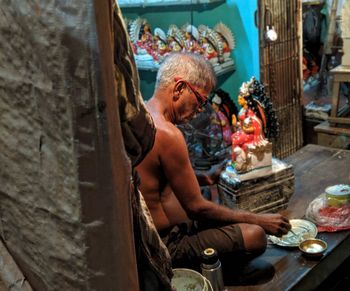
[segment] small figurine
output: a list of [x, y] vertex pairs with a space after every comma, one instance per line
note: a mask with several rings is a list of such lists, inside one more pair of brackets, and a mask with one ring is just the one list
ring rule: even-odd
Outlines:
[[199, 53], [200, 55], [203, 51], [198, 42], [199, 38], [199, 33], [197, 29], [197, 28], [192, 25], [186, 25], [182, 28], [185, 33], [184, 50], [188, 52]]
[[226, 145], [231, 145], [232, 128], [231, 115], [237, 115], [238, 110], [235, 104], [231, 99], [228, 93], [223, 90], [219, 88], [219, 89], [215, 90], [214, 95], [211, 100], [212, 107], [216, 115], [212, 119], [212, 124], [219, 126], [219, 129], [222, 133], [223, 139]]
[[149, 55], [152, 50], [153, 44], [153, 36], [150, 29], [150, 25], [148, 23], [146, 19], [139, 18], [134, 21], [134, 22], [131, 29], [133, 30], [134, 38], [134, 42], [137, 48], [137, 53], [140, 54], [144, 54], [148, 53]]
[[208, 60], [214, 63], [217, 63], [218, 59], [217, 58], [218, 54], [214, 47], [214, 46], [207, 38], [203, 37], [202, 40], [203, 56]]
[[201, 24], [198, 28], [198, 29], [200, 33], [200, 42], [203, 53], [202, 53], [205, 58], [213, 64], [213, 65], [218, 64], [219, 48], [220, 39], [218, 34], [213, 30], [206, 26], [202, 25]]
[[168, 40], [168, 46], [170, 51], [175, 52], [179, 52], [183, 51], [184, 45], [185, 37], [182, 31], [175, 25], [171, 25], [168, 30], [167, 34]]
[[161, 29], [160, 28], [156, 28], [154, 31], [154, 45], [153, 49], [156, 53], [158, 56], [158, 60], [160, 60], [164, 58], [169, 52], [170, 50], [167, 43], [167, 40], [165, 32]]
[[141, 18], [137, 18], [129, 24], [129, 32], [131, 40], [135, 47], [135, 53], [140, 55], [145, 54], [150, 54], [148, 53], [152, 50], [153, 42], [153, 38], [152, 34], [150, 30], [150, 27], [146, 19]]
[[[242, 107], [238, 115], [238, 120], [233, 114], [232, 119], [232, 124], [237, 129], [232, 135], [232, 161], [235, 165], [236, 170], [239, 172], [246, 172], [260, 167], [271, 166], [272, 162], [272, 145], [266, 137], [265, 139], [265, 132], [269, 135], [277, 133], [277, 121], [273, 112], [271, 112], [272, 107], [271, 103], [266, 96], [263, 85], [253, 77], [248, 83], [242, 83], [238, 97], [238, 104]], [[266, 114], [265, 113], [267, 108], [271, 116], [267, 119]], [[269, 125], [271, 128], [267, 129]]]
[[235, 48], [235, 40], [231, 30], [224, 24], [221, 22], [214, 27], [214, 29], [219, 35], [221, 39], [222, 47], [222, 56], [221, 56], [224, 62], [230, 58], [231, 51]]
[[228, 145], [232, 144], [231, 143], [231, 137], [232, 133], [230, 124], [228, 119], [225, 115], [220, 109], [222, 102], [221, 98], [216, 94], [215, 94], [212, 100], [212, 104], [211, 105], [214, 111], [216, 116], [212, 119], [212, 124], [220, 126], [219, 127], [220, 131], [222, 131], [222, 134], [224, 142]]
[[129, 33], [133, 48], [136, 63], [139, 68], [155, 68], [159, 67], [158, 56], [157, 51], [154, 50], [154, 43], [153, 36], [151, 32], [150, 26], [147, 20], [139, 17], [130, 23], [129, 28]]

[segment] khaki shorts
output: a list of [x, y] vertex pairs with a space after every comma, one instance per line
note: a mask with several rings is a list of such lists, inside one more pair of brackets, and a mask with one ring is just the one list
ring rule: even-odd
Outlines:
[[173, 268], [186, 267], [188, 268], [199, 269], [201, 252], [205, 249], [209, 247], [216, 249], [221, 260], [222, 260], [228, 256], [244, 252], [244, 244], [240, 227], [235, 224], [215, 226], [196, 222], [188, 222], [176, 226], [166, 231], [162, 231], [159, 233], [164, 243], [167, 247], [172, 258]]

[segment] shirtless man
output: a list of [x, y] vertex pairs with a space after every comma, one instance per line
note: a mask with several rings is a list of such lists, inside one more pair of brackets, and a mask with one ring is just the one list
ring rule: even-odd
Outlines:
[[137, 168], [141, 178], [141, 191], [149, 208], [158, 232], [167, 246], [173, 262], [173, 267], [189, 267], [198, 264], [201, 251], [208, 247], [214, 247], [222, 257], [233, 253], [261, 254], [266, 248], [266, 233], [276, 235], [282, 235], [288, 232], [291, 227], [287, 218], [279, 214], [257, 214], [236, 209], [230, 209], [207, 200], [203, 198], [198, 181], [190, 161], [186, 143], [182, 133], [175, 125], [187, 122], [198, 112], [202, 111], [208, 95], [215, 87], [215, 75], [211, 66], [203, 57], [197, 54], [181, 53], [173, 53], [165, 59], [158, 71], [154, 94], [146, 105], [154, 120], [157, 129], [154, 147]]

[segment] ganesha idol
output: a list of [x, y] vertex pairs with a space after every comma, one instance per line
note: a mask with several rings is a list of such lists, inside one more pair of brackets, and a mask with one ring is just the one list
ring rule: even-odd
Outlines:
[[269, 132], [266, 126], [276, 126], [276, 122], [268, 124], [270, 119], [267, 115], [268, 113], [263, 104], [265, 95], [263, 85], [253, 77], [249, 82], [242, 84], [238, 97], [238, 103], [241, 107], [237, 117], [233, 114], [232, 119], [232, 123], [236, 131], [231, 135], [232, 145], [232, 166], [240, 173], [247, 172], [259, 168], [270, 166], [272, 165], [272, 144], [265, 136], [265, 132]]

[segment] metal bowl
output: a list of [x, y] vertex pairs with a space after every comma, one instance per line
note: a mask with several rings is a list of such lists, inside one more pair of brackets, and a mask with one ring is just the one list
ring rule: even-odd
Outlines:
[[327, 248], [327, 243], [324, 241], [320, 239], [316, 239], [315, 238], [311, 239], [307, 239], [303, 241], [299, 244], [299, 248], [302, 253], [306, 256], [311, 257], [318, 257], [322, 256], [324, 252]]

